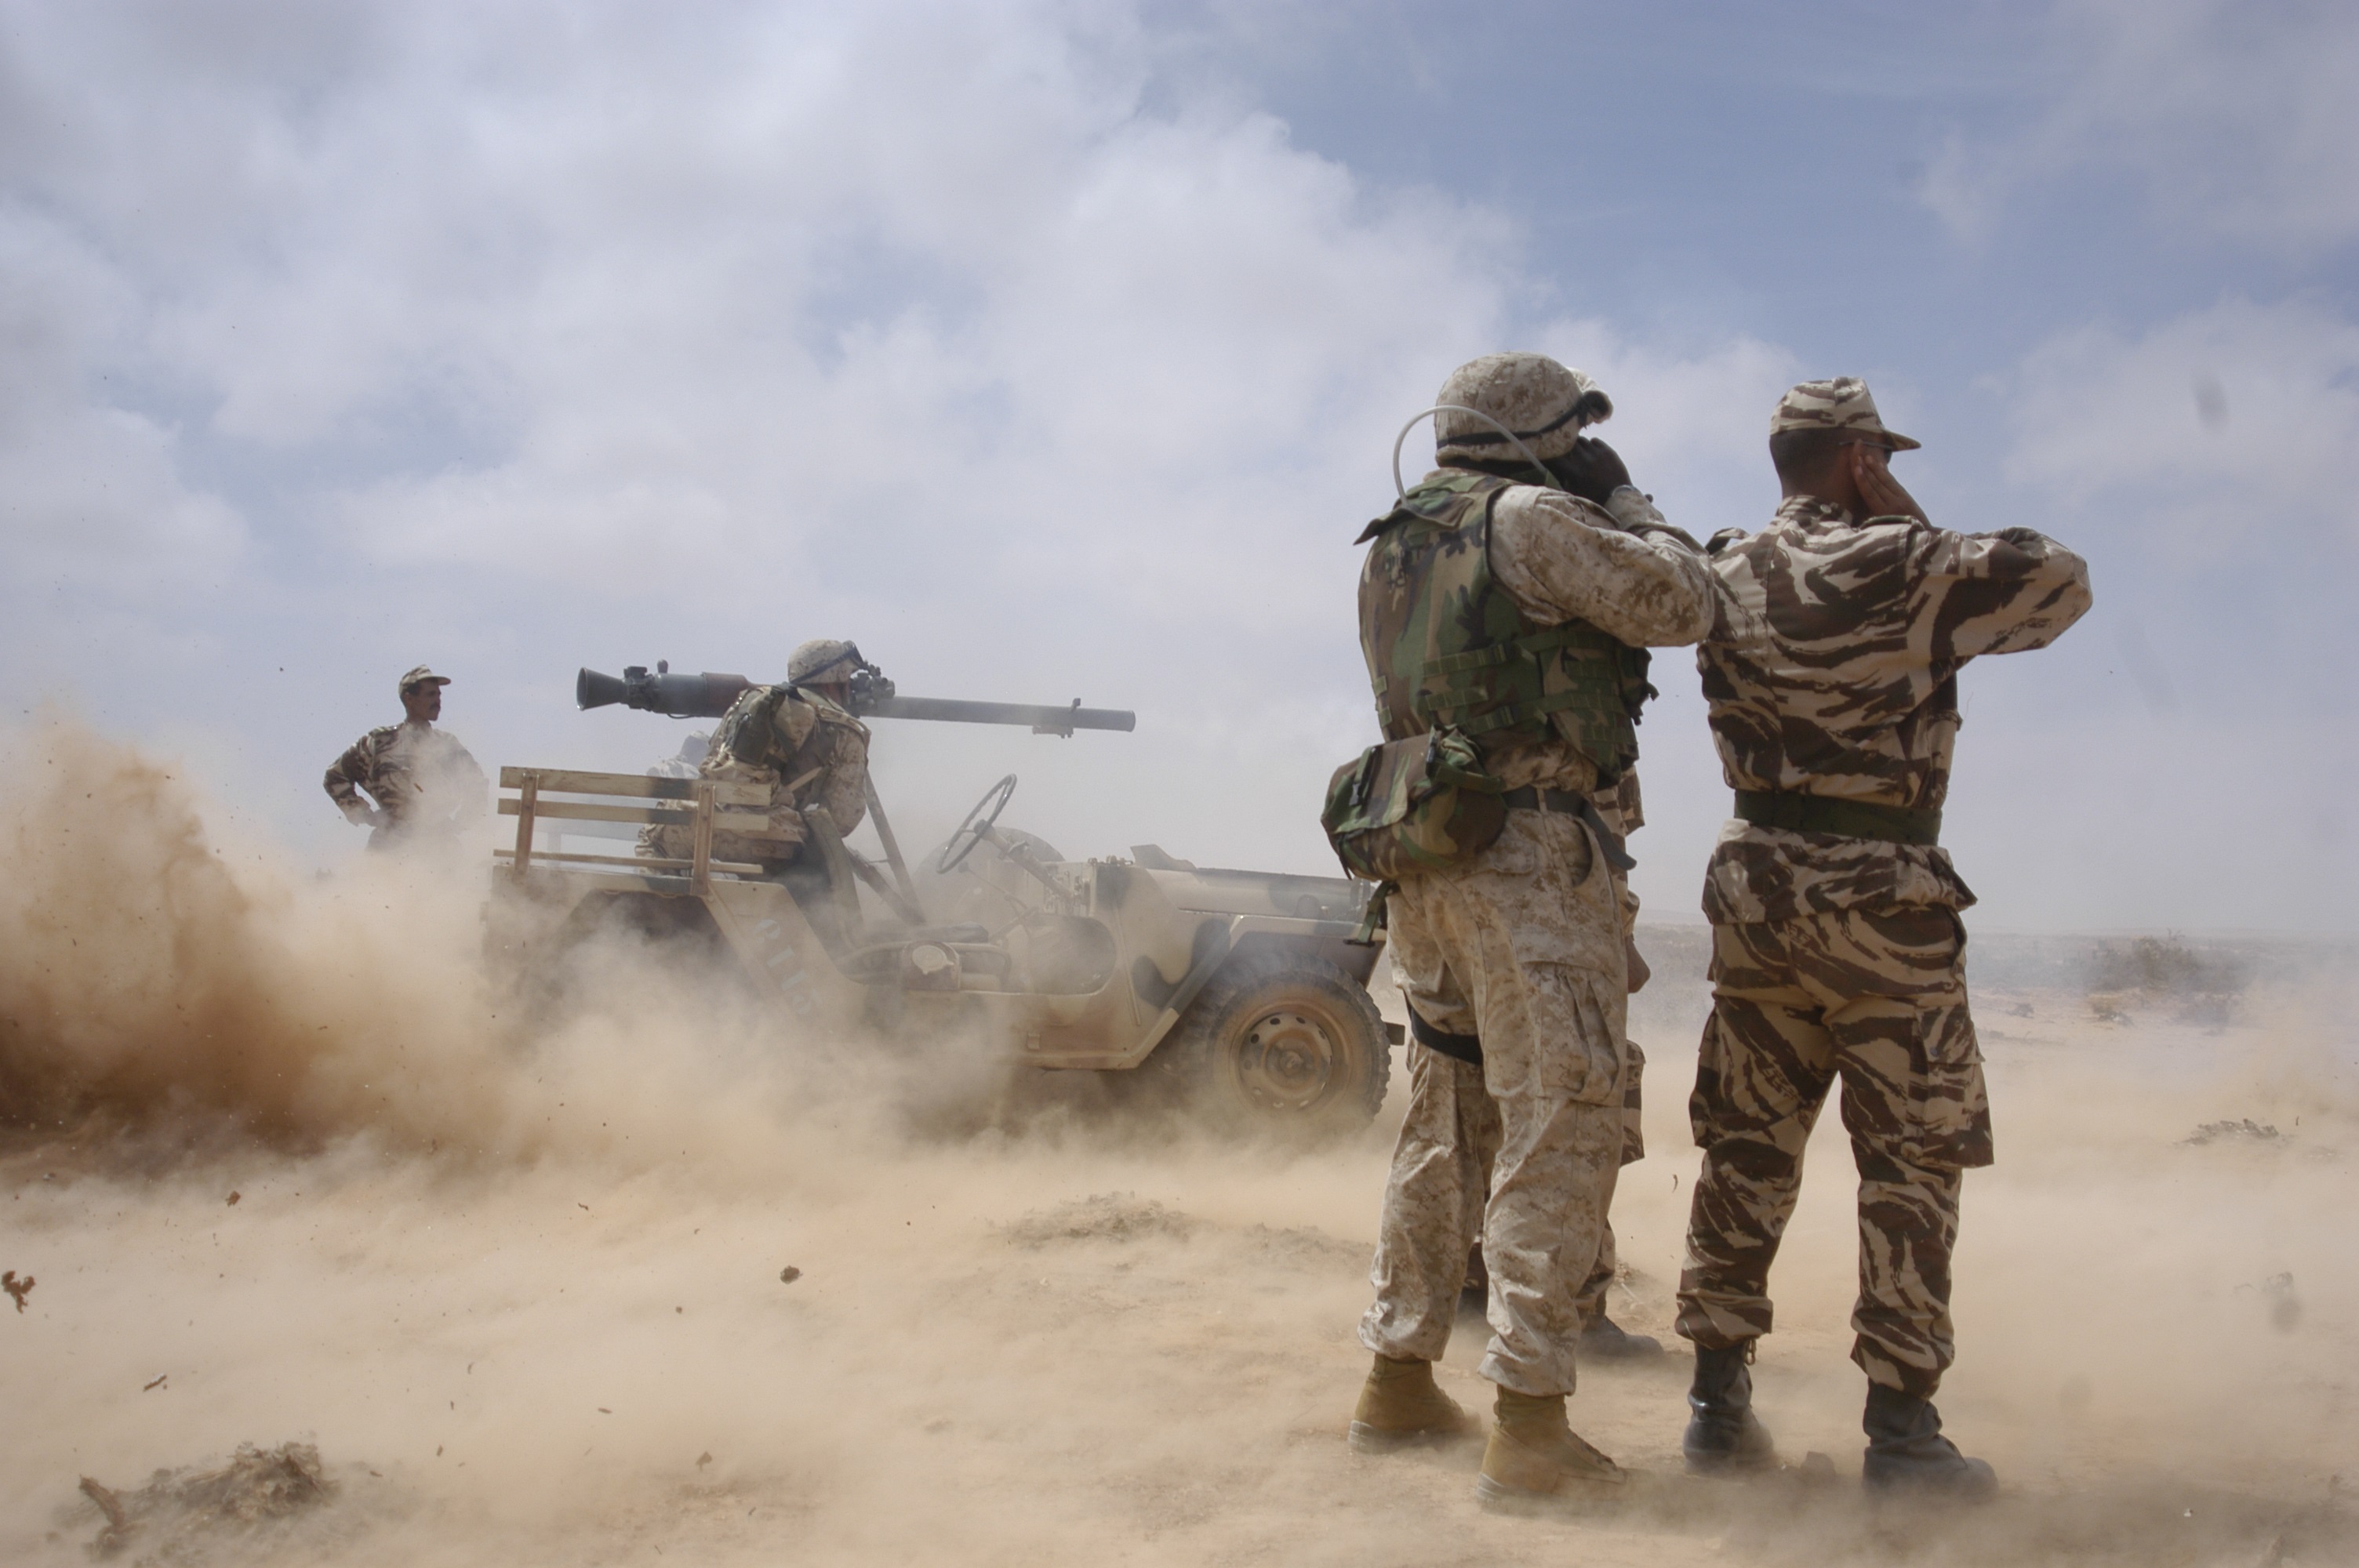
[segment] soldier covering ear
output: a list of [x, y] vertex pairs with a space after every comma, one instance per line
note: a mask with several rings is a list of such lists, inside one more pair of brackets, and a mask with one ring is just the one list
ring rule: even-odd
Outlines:
[[[1376, 1450], [1454, 1435], [1469, 1423], [1430, 1373], [1447, 1344], [1469, 1248], [1479, 1235], [1488, 1268], [1491, 1338], [1480, 1369], [1496, 1387], [1497, 1416], [1477, 1490], [1492, 1498], [1620, 1481], [1619, 1468], [1571, 1432], [1565, 1414], [1582, 1330], [1582, 1292], [1604, 1248], [1606, 1214], [1625, 1146], [1626, 987], [1619, 839], [1598, 808], [1636, 761], [1636, 711], [1648, 696], [1646, 646], [1694, 643], [1715, 619], [1709, 575], [1692, 540], [1668, 525], [1608, 451], [1582, 434], [1614, 406], [1588, 377], [1540, 354], [1493, 354], [1459, 367], [1436, 397], [1438, 466], [1368, 528], [1359, 600], [1363, 649], [1387, 743], [1451, 731], [1473, 744], [1507, 808], [1498, 838], [1456, 864], [1401, 877], [1390, 900], [1391, 953], [1411, 1018], [1410, 1099], [1382, 1208], [1372, 1304], [1359, 1332], [1375, 1359], [1351, 1431], [1355, 1447]], [[1569, 492], [1551, 466], [1574, 455], [1584, 484], [1615, 480], [1600, 502]]]

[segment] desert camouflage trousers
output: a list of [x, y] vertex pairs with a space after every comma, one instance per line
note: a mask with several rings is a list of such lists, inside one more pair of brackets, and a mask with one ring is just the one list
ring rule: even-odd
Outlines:
[[[1622, 1104], [1622, 1143], [1616, 1164], [1625, 1166], [1644, 1159], [1642, 1078], [1646, 1056], [1635, 1041], [1625, 1040]], [[1606, 1314], [1608, 1292], [1619, 1271], [1618, 1252], [1609, 1216], [1601, 1226], [1598, 1250], [1592, 1269], [1576, 1293], [1575, 1304], [1583, 1326]]]
[[1842, 1113], [1858, 1171], [1859, 1280], [1853, 1357], [1874, 1382], [1929, 1398], [1955, 1356], [1949, 1303], [1962, 1170], [1991, 1162], [1991, 1127], [1983, 1069], [1962, 979], [1963, 928], [1946, 907], [1854, 908], [1776, 923], [1714, 926], [1713, 1010], [1701, 1041], [1690, 1119], [1705, 1160], [1690, 1206], [1677, 1332], [1702, 1346], [1723, 1346], [1770, 1332], [1769, 1270], [1799, 1195], [1804, 1146], [1833, 1082], [1843, 1080]]
[[[1601, 1227], [1596, 1259], [1574, 1298], [1582, 1329], [1607, 1314], [1609, 1291], [1620, 1271], [1617, 1244], [1610, 1222], [1610, 1202], [1608, 1218]], [[1646, 1057], [1635, 1041], [1625, 1041], [1623, 1142], [1617, 1163], [1625, 1167], [1645, 1158], [1641, 1076]], [[1488, 1279], [1479, 1245], [1470, 1247], [1467, 1275], [1461, 1292], [1476, 1292], [1487, 1298]]]
[[1435, 1360], [1445, 1351], [1472, 1244], [1480, 1238], [1490, 1275], [1486, 1314], [1493, 1334], [1479, 1370], [1496, 1385], [1537, 1397], [1572, 1391], [1581, 1293], [1594, 1268], [1623, 1152], [1625, 976], [1617, 891], [1608, 869], [1579, 818], [1516, 809], [1498, 841], [1467, 866], [1405, 880], [1390, 903], [1394, 964], [1409, 1007], [1433, 1029], [1481, 1039], [1481, 1067], [1411, 1044], [1409, 1104], [1390, 1170], [1371, 1280], [1375, 1299], [1360, 1324], [1363, 1344], [1386, 1357]]

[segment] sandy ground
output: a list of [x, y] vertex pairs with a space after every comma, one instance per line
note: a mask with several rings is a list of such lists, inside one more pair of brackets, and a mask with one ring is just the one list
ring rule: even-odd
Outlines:
[[[2341, 1471], [2359, 1482], [2351, 1172], [2359, 1125], [2343, 982], [2329, 976], [2251, 993], [2226, 1023], [2141, 1003], [2105, 1023], [2071, 992], [1984, 990], [1978, 1000], [2000, 1133], [2000, 1164], [1969, 1178], [1955, 1300], [1962, 1355], [1940, 1400], [1953, 1433], [2000, 1467], [2007, 1495], [1971, 1515], [1868, 1509], [1857, 1495], [1859, 1377], [1845, 1358], [1853, 1241], [1847, 1152], [1831, 1114], [1777, 1276], [1780, 1330], [1763, 1344], [1757, 1401], [1787, 1453], [1831, 1455], [1835, 1482], [1692, 1483], [1678, 1473], [1685, 1358], [1586, 1370], [1574, 1424], [1638, 1474], [1626, 1499], [1501, 1518], [1472, 1498], [1478, 1448], [1363, 1460], [1343, 1440], [1365, 1358], [1354, 1336], [1396, 1103], [1356, 1141], [1308, 1153], [1219, 1142], [1107, 1109], [1087, 1082], [1006, 1084], [971, 1045], [907, 1054], [784, 1039], [617, 962], [565, 1022], [520, 1031], [473, 976], [471, 895], [366, 870], [318, 883], [277, 871], [267, 850], [215, 845], [164, 770], [74, 736], [48, 735], [118, 828], [106, 841], [18, 755], [16, 818], [0, 910], [0, 1084], [16, 1125], [0, 1144], [0, 1265], [38, 1280], [19, 1314], [0, 1301], [0, 1562], [79, 1563], [102, 1521], [77, 1478], [136, 1487], [155, 1469], [223, 1459], [240, 1443], [314, 1442], [337, 1486], [332, 1502], [281, 1525], [147, 1542], [163, 1561], [243, 1563], [2336, 1563], [2359, 1554]], [[1649, 1048], [1648, 1160], [1627, 1170], [1614, 1217], [1631, 1273], [1614, 1305], [1626, 1325], [1665, 1336], [1693, 1153], [1681, 1121], [1701, 995], [1691, 935], [1664, 932], [1634, 1027]], [[1469, 1323], [1441, 1375], [1463, 1402], [1487, 1403]], [[154, 831], [121, 844], [126, 810]]]

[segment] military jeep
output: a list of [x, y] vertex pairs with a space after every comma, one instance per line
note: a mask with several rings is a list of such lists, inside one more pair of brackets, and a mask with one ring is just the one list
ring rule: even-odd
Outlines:
[[[712, 857], [715, 831], [761, 832], [770, 784], [515, 767], [502, 769], [500, 813], [516, 817], [515, 846], [498, 849], [489, 935], [499, 955], [526, 970], [543, 966], [603, 930], [625, 930], [720, 957], [767, 1000], [811, 1031], [915, 1038], [976, 1031], [1026, 1066], [1116, 1074], [1154, 1067], [1216, 1121], [1322, 1133], [1364, 1126], [1384, 1099], [1397, 1027], [1382, 1020], [1365, 988], [1380, 949], [1352, 943], [1369, 890], [1346, 879], [1200, 868], [1144, 845], [1126, 858], [1065, 860], [1041, 839], [996, 826], [1017, 781], [1000, 779], [924, 866], [925, 886], [911, 877], [880, 811], [874, 817], [886, 857], [883, 867], [823, 831], [783, 873]], [[537, 849], [538, 835], [568, 824], [686, 826], [691, 852], [681, 858]]]

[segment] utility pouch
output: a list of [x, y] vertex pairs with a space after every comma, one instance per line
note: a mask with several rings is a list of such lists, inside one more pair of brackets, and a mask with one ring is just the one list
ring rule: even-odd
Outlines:
[[1452, 727], [1372, 747], [1332, 775], [1321, 820], [1338, 859], [1349, 874], [1382, 883], [1463, 863], [1496, 841], [1505, 827], [1506, 812], [1500, 784], [1483, 770], [1481, 754], [1472, 741]]

